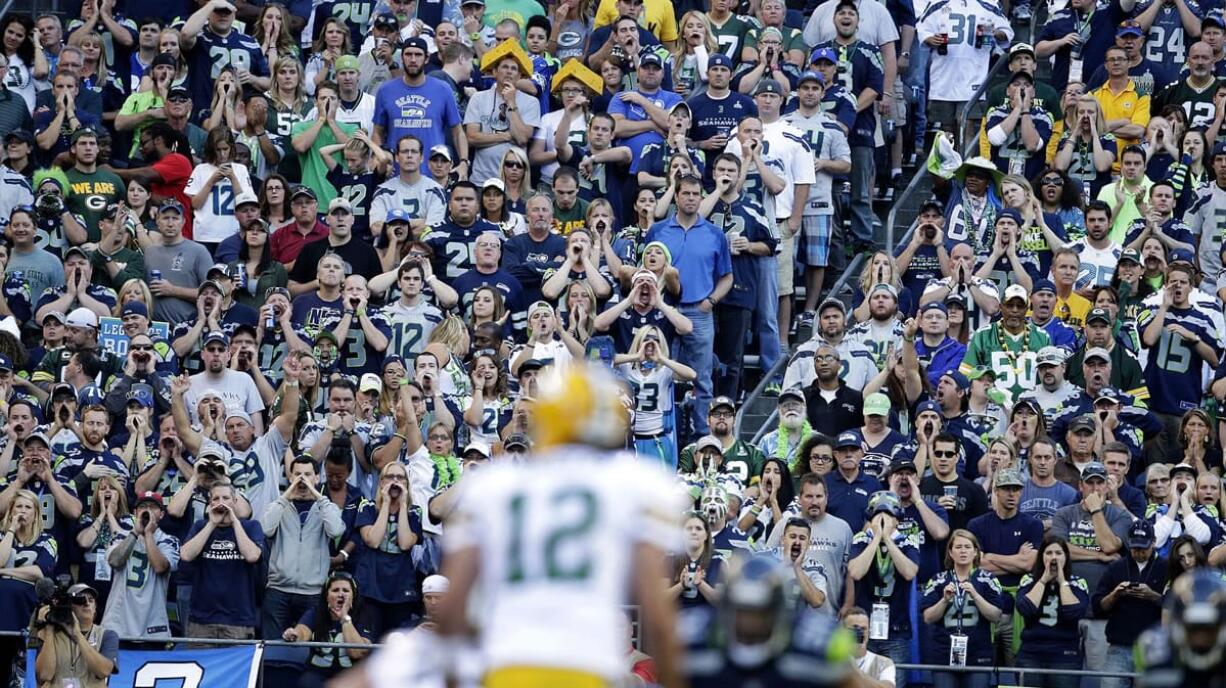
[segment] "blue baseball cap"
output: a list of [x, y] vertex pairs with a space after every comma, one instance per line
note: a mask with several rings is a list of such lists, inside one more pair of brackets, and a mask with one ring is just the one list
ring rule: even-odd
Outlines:
[[154, 408], [154, 398], [152, 388], [145, 384], [137, 384], [132, 386], [126, 400], [130, 402], [135, 401], [145, 408]]
[[710, 55], [708, 59], [708, 70], [712, 67], [721, 66], [731, 70], [733, 67], [731, 59], [727, 55], [717, 52]]
[[1011, 208], [1005, 208], [998, 213], [996, 220], [998, 221], [1004, 218], [1010, 218], [1019, 226], [1023, 224], [1021, 214], [1017, 209]]
[[1195, 260], [1194, 254], [1190, 250], [1181, 248], [1175, 248], [1170, 251], [1169, 256], [1168, 263], [1185, 262], [1185, 263], [1194, 264]]
[[939, 415], [941, 415], [941, 408], [938, 402], [930, 399], [923, 402], [916, 407], [915, 416], [917, 417], [922, 413], [926, 411], [930, 411]]
[[967, 377], [959, 369], [950, 369], [943, 373], [941, 377], [950, 377], [958, 387], [960, 389], [967, 389], [970, 387], [970, 383]]
[[388, 210], [385, 221], [385, 224], [389, 224], [393, 222], [402, 222], [409, 223], [412, 219], [408, 211], [401, 208]]
[[822, 60], [828, 61], [834, 64], [838, 62], [837, 56], [833, 49], [829, 48], [817, 48], [810, 53], [809, 64], [815, 64]]
[[0, 370], [12, 372], [13, 366], [10, 356], [0, 353]]
[[650, 65], [663, 68], [663, 62], [659, 55], [652, 51], [648, 51], [641, 55], [639, 61], [639, 68]]
[[938, 300], [933, 302], [930, 302], [921, 307], [920, 312], [921, 315], [930, 310], [938, 310], [944, 313], [948, 314], [948, 309], [946, 305]]
[[842, 432], [838, 435], [834, 447], [836, 449], [851, 447], [862, 448], [863, 439], [859, 429], [853, 429]]
[[219, 342], [226, 346], [229, 346], [230, 340], [228, 335], [223, 331], [213, 331], [206, 334], [203, 340], [202, 346], [206, 346], [211, 343]]
[[133, 314], [142, 316], [148, 318], [148, 311], [147, 307], [143, 302], [137, 301], [128, 301], [123, 307], [121, 311], [121, 318]]
[[184, 215], [184, 207], [177, 199], [171, 198], [163, 202], [158, 211], [159, 213], [171, 211], [177, 212], [181, 215]]
[[825, 78], [821, 73], [811, 70], [803, 73], [798, 83], [798, 86], [807, 82], [812, 81], [816, 82], [824, 86], [825, 84]]
[[1046, 291], [1054, 294], [1057, 293], [1056, 287], [1052, 281], [1045, 278], [1035, 280], [1031, 294], [1035, 294]]

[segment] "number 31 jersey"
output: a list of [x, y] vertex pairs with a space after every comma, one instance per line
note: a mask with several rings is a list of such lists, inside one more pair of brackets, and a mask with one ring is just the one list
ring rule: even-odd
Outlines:
[[476, 588], [481, 591], [480, 644], [487, 671], [511, 665], [563, 669], [596, 674], [612, 681], [625, 673], [626, 631], [623, 607], [627, 602], [636, 545], [647, 543], [668, 552], [679, 549], [679, 514], [684, 510], [674, 484], [660, 469], [624, 455], [613, 458], [606, 452], [582, 446], [562, 446], [521, 465], [502, 461], [462, 479], [457, 508], [443, 530], [446, 553], [477, 548], [481, 567]]

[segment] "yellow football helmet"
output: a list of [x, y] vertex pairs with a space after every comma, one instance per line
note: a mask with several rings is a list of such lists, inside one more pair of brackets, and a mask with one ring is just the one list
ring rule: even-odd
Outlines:
[[621, 385], [606, 367], [575, 360], [562, 370], [550, 370], [539, 379], [537, 395], [534, 402], [532, 424], [536, 450], [567, 444], [581, 444], [610, 449], [623, 447], [629, 423], [629, 414], [621, 399]]

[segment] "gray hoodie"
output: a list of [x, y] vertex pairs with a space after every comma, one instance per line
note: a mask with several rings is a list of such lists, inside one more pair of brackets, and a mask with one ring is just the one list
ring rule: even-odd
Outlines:
[[283, 495], [267, 506], [260, 522], [266, 536], [272, 541], [269, 565], [268, 586], [281, 592], [309, 595], [318, 594], [327, 577], [329, 568], [328, 540], [341, 535], [345, 529], [340, 508], [325, 497], [312, 504], [304, 524], [300, 519], [295, 505]]

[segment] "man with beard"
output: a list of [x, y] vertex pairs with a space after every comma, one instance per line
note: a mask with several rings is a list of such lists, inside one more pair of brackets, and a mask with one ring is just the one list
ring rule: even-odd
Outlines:
[[909, 457], [901, 456], [895, 458], [890, 464], [886, 478], [889, 490], [898, 496], [902, 512], [898, 525], [898, 531], [918, 543], [920, 553], [917, 579], [921, 584], [943, 569], [943, 544], [950, 532], [949, 516], [945, 508], [935, 501], [922, 495], [916, 464]]
[[[1123, 250], [1119, 244], [1110, 239], [1109, 232], [1111, 225], [1111, 209], [1105, 202], [1094, 200], [1089, 202], [1084, 212], [1086, 235], [1068, 244], [1069, 248], [1078, 253], [1081, 261], [1081, 267], [1076, 283], [1076, 290], [1083, 291], [1110, 284]], [[1169, 182], [1161, 181], [1154, 184], [1150, 189], [1151, 203], [1155, 197], [1155, 193], [1164, 198], [1171, 188]], [[1135, 221], [1134, 226], [1129, 232], [1130, 236], [1137, 230]], [[1138, 220], [1144, 224], [1148, 228], [1146, 221]]]
[[1165, 425], [1159, 450], [1168, 458], [1183, 456], [1178, 442], [1180, 417], [1189, 409], [1198, 407], [1203, 393], [1202, 368], [1204, 363], [1216, 369], [1222, 349], [1217, 328], [1209, 315], [1190, 301], [1196, 269], [1181, 262], [1168, 266], [1160, 304], [1156, 310], [1144, 313], [1138, 324], [1142, 331], [1142, 341], [1149, 351], [1144, 377], [1151, 392], [1150, 403]]
[[1044, 347], [1051, 345], [1051, 339], [1046, 333], [1029, 322], [1026, 316], [1028, 305], [1028, 294], [1026, 288], [1019, 284], [1013, 284], [1006, 288], [1002, 307], [1003, 319], [975, 332], [959, 370], [965, 375], [982, 366], [992, 370], [995, 375], [997, 388], [1009, 393], [1015, 398], [1023, 392], [1034, 389], [1036, 382], [1035, 365], [1038, 351]]
[[829, 344], [821, 343], [811, 357], [814, 372], [814, 376], [809, 386], [804, 386], [809, 423], [814, 431], [830, 436], [836, 436], [845, 428], [858, 427], [862, 420], [864, 402], [862, 393], [840, 377], [841, 362], [838, 350]]
[[65, 236], [70, 244], [96, 243], [99, 239], [98, 221], [110, 204], [126, 200], [126, 185], [114, 172], [98, 167], [99, 150], [97, 133], [89, 129], [83, 129], [73, 134], [71, 150], [74, 162], [73, 167], [65, 171], [72, 193], [66, 194], [65, 206], [71, 213], [63, 216]]
[[734, 129], [742, 118], [757, 114], [757, 107], [749, 96], [730, 90], [733, 63], [730, 57], [721, 53], [714, 53], [708, 58], [706, 80], [707, 88], [689, 101], [689, 107], [693, 114], [692, 126], [688, 134], [698, 148], [709, 157], [705, 168], [708, 173], [705, 182], [711, 183], [710, 172], [716, 156], [724, 150]]
[[888, 354], [893, 350], [901, 349], [904, 330], [904, 326], [898, 315], [898, 292], [891, 284], [879, 283], [870, 289], [867, 297], [869, 304], [870, 320], [858, 323], [847, 331], [848, 340], [862, 344], [869, 350], [878, 371], [885, 369], [888, 362]]
[[189, 408], [195, 409], [197, 400], [207, 391], [214, 390], [221, 396], [226, 408], [242, 410], [249, 415], [258, 433], [263, 435], [264, 425], [261, 414], [265, 410], [265, 405], [251, 376], [230, 368], [230, 337], [221, 331], [210, 331], [204, 338], [201, 356], [205, 370], [190, 377], [190, 387], [186, 391]]
[[80, 433], [81, 442], [69, 449], [65, 455], [57, 458], [55, 472], [60, 479], [72, 482], [83, 504], [90, 504], [94, 482], [99, 477], [111, 475], [126, 483], [133, 468], [128, 466], [118, 452], [108, 446], [108, 437], [111, 433], [111, 413], [102, 405], [87, 405], [81, 410]]
[[1046, 346], [1038, 352], [1036, 360], [1039, 385], [1033, 389], [1021, 394], [1018, 399], [1033, 399], [1038, 407], [1042, 409], [1046, 420], [1046, 426], [1050, 428], [1057, 417], [1076, 410], [1077, 403], [1083, 390], [1065, 379], [1067, 353], [1058, 346]]
[[39, 321], [52, 312], [68, 313], [78, 308], [86, 308], [100, 317], [109, 317], [117, 302], [117, 297], [114, 291], [108, 287], [93, 283], [93, 267], [86, 252], [78, 246], [72, 246], [64, 255], [65, 283], [51, 287], [41, 294], [35, 304], [34, 318]]
[[475, 267], [475, 245], [478, 237], [487, 232], [501, 234], [498, 226], [480, 217], [478, 201], [480, 193], [477, 187], [470, 182], [460, 181], [452, 188], [450, 197], [448, 219], [438, 224], [430, 226], [422, 235], [421, 240], [433, 249], [434, 255], [432, 267], [435, 274], [440, 275], [448, 282]]
[[1077, 502], [1078, 496], [1076, 489], [1056, 477], [1056, 472], [1059, 465], [1057, 444], [1048, 437], [1039, 437], [1031, 444], [1027, 459], [1027, 479], [1022, 491], [1019, 504], [1019, 511], [1039, 519], [1043, 525], [1045, 532], [1050, 530], [1054, 513], [1061, 508]]
[[1055, 316], [1055, 312], [1058, 301], [1056, 285], [1049, 279], [1040, 279], [1035, 281], [1033, 291], [1030, 296], [1031, 313], [1030, 318], [1032, 323], [1046, 332], [1051, 339], [1054, 346], [1069, 350], [1075, 349], [1078, 343], [1080, 327], [1071, 327]]
[[778, 400], [778, 427], [774, 432], [766, 433], [759, 442], [758, 447], [764, 456], [782, 459], [789, 467], [796, 462], [799, 448], [813, 432], [806, 418], [806, 402], [803, 391], [798, 388], [791, 388], [780, 393]]
[[[138, 168], [116, 169], [104, 165], [104, 169], [111, 169], [125, 184], [135, 179], [151, 190], [150, 202], [160, 204], [164, 207], [168, 201], [176, 201], [180, 209], [183, 236], [190, 237], [192, 229], [192, 214], [183, 209], [192, 207], [191, 201], [184, 190], [193, 170], [192, 153], [187, 137], [165, 122], [155, 122], [140, 132], [140, 153], [147, 166]], [[152, 246], [146, 249], [147, 259]], [[166, 236], [163, 232], [165, 246]], [[169, 318], [159, 318], [173, 321]]]
[[[758, 449], [738, 438], [734, 431], [736, 408], [734, 402], [727, 397], [715, 397], [711, 402], [707, 418], [710, 429], [711, 436], [718, 440], [722, 448], [724, 471], [737, 478], [743, 485], [748, 483], [751, 477], [760, 475], [764, 457]], [[697, 443], [684, 447], [679, 455], [678, 473], [691, 473], [696, 469], [695, 458]]]
[[[387, 150], [396, 150], [400, 137], [414, 134], [421, 142], [423, 150], [430, 150], [436, 145], [445, 144], [449, 137], [455, 144], [464, 179], [468, 174], [469, 149], [455, 95], [439, 80], [427, 78], [424, 70], [429, 51], [427, 42], [422, 37], [413, 37], [405, 41], [401, 50], [403, 73], [402, 79], [391, 79], [381, 84], [376, 94], [373, 139]], [[418, 103], [409, 115], [398, 103]]]
[[[232, 406], [226, 410], [224, 421], [225, 442], [222, 447], [230, 479], [251, 505], [254, 514], [263, 514], [267, 506], [276, 500], [284, 467], [283, 461], [286, 449], [292, 441], [298, 406], [300, 363], [294, 356], [285, 360], [285, 382], [280, 414], [271, 420], [269, 432], [258, 431], [254, 421], [259, 418]], [[177, 436], [188, 451], [195, 455], [201, 455], [202, 447], [213, 442], [193, 428], [189, 416], [187, 398], [192, 387], [187, 378], [180, 376], [172, 380], [172, 410]]]
[[[828, 512], [828, 493], [826, 480], [817, 474], [809, 473], [801, 477], [797, 499], [801, 518], [808, 525], [809, 534], [805, 557], [805, 566], [814, 565], [825, 579], [828, 604], [826, 608], [832, 612], [851, 600], [851, 587], [846, 585], [846, 562], [853, 534], [846, 521]], [[775, 525], [765, 543], [768, 548], [779, 548], [791, 523], [786, 521]]]
[[878, 372], [872, 353], [866, 346], [847, 337], [846, 321], [847, 315], [846, 307], [840, 299], [831, 297], [822, 302], [817, 312], [817, 324], [810, 339], [798, 345], [786, 369], [783, 384], [785, 389], [797, 386], [808, 388], [816, 379], [815, 353], [821, 345], [827, 344], [835, 350], [841, 362], [835, 373], [852, 389], [861, 391]]
[[1223, 269], [1221, 255], [1226, 229], [1221, 220], [1226, 214], [1226, 143], [1216, 143], [1211, 157], [1214, 182], [1203, 187], [1198, 192], [1197, 197], [1185, 214], [1184, 219], [1192, 233], [1199, 237], [1198, 254], [1200, 268], [1208, 282], [1216, 284]]
[[[924, 477], [919, 484], [924, 499], [937, 504], [945, 510], [950, 529], [960, 529], [968, 527], [970, 521], [986, 512], [990, 506], [983, 488], [960, 473], [958, 469], [958, 461], [961, 454], [961, 444], [956, 436], [942, 431], [932, 439], [931, 463], [931, 474]], [[933, 401], [924, 405], [935, 405]]]
[[930, 281], [924, 289], [920, 298], [921, 307], [929, 303], [945, 303], [951, 297], [961, 298], [966, 308], [965, 317], [972, 331], [988, 325], [1000, 310], [1000, 297], [996, 285], [989, 280], [975, 276], [975, 258], [973, 249], [967, 242], [956, 242], [949, 249], [949, 260], [947, 266], [943, 267], [944, 278]]

